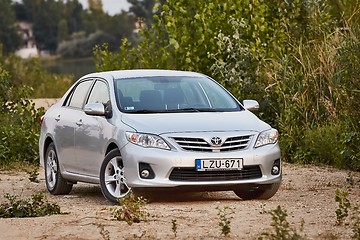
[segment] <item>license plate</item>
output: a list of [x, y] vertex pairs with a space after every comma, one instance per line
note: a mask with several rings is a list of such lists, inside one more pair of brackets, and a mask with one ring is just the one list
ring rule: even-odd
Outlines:
[[196, 167], [196, 171], [215, 171], [234, 170], [241, 170], [243, 167], [243, 159], [239, 158], [241, 159], [196, 159], [195, 162]]

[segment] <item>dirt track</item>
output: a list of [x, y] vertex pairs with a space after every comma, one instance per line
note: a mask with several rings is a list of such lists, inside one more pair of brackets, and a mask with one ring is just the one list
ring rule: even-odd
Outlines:
[[[43, 174], [39, 174], [40, 183], [29, 182], [27, 173], [18, 173], [0, 172], [0, 203], [5, 201], [3, 195], [7, 193], [19, 195], [26, 198], [37, 192], [43, 192], [50, 202], [59, 204], [63, 212], [68, 212], [68, 215], [56, 215], [38, 218], [6, 219], [0, 219], [0, 239], [131, 239], [256, 239], [263, 232], [272, 232], [271, 215], [263, 213], [274, 209], [279, 205], [288, 212], [287, 219], [291, 227], [296, 228], [298, 233], [310, 239], [350, 239], [352, 232], [351, 226], [335, 226], [337, 204], [335, 200], [335, 191], [337, 187], [349, 192], [349, 198], [352, 204], [360, 205], [360, 173], [352, 173], [353, 186], [346, 180], [350, 172], [318, 167], [307, 167], [285, 164], [284, 169], [283, 183], [279, 191], [272, 199], [265, 201], [241, 201], [231, 192], [203, 193], [189, 193], [155, 194], [145, 208], [151, 214], [147, 221], [129, 226], [126, 222], [121, 222], [114, 219], [109, 210], [112, 205], [105, 201], [98, 186], [86, 184], [75, 185], [70, 195], [62, 196], [51, 196], [46, 192]], [[222, 237], [220, 227], [217, 206], [221, 208], [227, 206], [235, 209], [231, 223], [231, 231], [228, 237]], [[172, 230], [172, 220], [176, 220], [177, 230], [177, 237]], [[304, 219], [304, 232], [300, 231], [301, 220]]]

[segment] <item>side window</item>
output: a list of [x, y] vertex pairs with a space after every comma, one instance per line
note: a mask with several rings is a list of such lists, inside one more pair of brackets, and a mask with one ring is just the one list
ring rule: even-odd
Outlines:
[[107, 104], [109, 101], [110, 100], [108, 87], [106, 83], [98, 80], [94, 85], [94, 86], [92, 89], [88, 100], [87, 103], [100, 103]]
[[68, 106], [76, 108], [82, 108], [86, 96], [93, 81], [92, 80], [88, 80], [80, 83], [77, 85], [72, 94], [72, 96], [69, 102]]

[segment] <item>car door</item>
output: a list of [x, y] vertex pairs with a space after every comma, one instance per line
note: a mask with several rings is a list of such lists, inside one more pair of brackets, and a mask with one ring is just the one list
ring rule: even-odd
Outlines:
[[[81, 118], [78, 119], [79, 125], [75, 131], [75, 147], [76, 163], [81, 174], [93, 177], [99, 177], [100, 167], [105, 155], [106, 145], [109, 139], [111, 132], [106, 130], [112, 127], [104, 116], [91, 116], [82, 112]], [[111, 108], [108, 86], [104, 80], [97, 79], [90, 92], [86, 103], [102, 103], [106, 108]]]
[[59, 112], [55, 114], [55, 120], [58, 122], [57, 127], [55, 130], [55, 141], [58, 154], [59, 160], [65, 171], [75, 173], [77, 173], [78, 170], [75, 163], [75, 131], [78, 127], [79, 122], [78, 121], [83, 114], [82, 109], [87, 95], [94, 80], [90, 79], [90, 80], [81, 81], [69, 94], [66, 101]]

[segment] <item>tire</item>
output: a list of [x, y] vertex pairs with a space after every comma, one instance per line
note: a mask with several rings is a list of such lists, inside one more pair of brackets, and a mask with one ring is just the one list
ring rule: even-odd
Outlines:
[[44, 158], [45, 176], [46, 186], [48, 191], [52, 194], [55, 195], [62, 195], [70, 193], [72, 189], [73, 184], [70, 183], [65, 180], [62, 176], [60, 170], [58, 158], [55, 147], [54, 143], [51, 143], [48, 147], [46, 151], [45, 160]]
[[132, 189], [127, 185], [126, 181], [124, 168], [123, 163], [120, 152], [117, 148], [108, 153], [105, 157], [100, 170], [100, 184], [101, 190], [105, 198], [109, 201], [115, 203], [120, 199], [126, 196]]
[[259, 185], [245, 185], [233, 191], [239, 197], [244, 200], [251, 200], [256, 199], [261, 200], [265, 200], [269, 199], [275, 195], [279, 188], [281, 184], [280, 182], [278, 183]]

